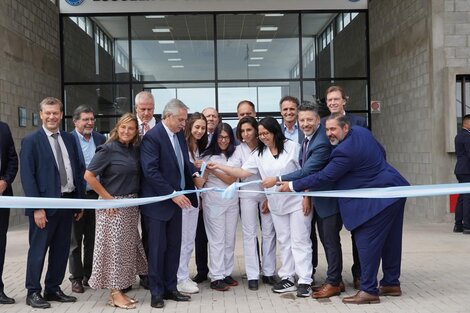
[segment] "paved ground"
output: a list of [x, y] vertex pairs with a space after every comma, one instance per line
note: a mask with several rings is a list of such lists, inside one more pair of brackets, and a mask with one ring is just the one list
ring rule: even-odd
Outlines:
[[[185, 303], [166, 301], [164, 310], [150, 308], [150, 293], [136, 285], [130, 293], [140, 301], [135, 312], [170, 312], [187, 313], [226, 312], [254, 313], [269, 312], [275, 313], [302, 312], [470, 312], [470, 235], [451, 233], [451, 224], [405, 224], [403, 257], [401, 282], [403, 293], [402, 297], [381, 297], [381, 304], [369, 305], [344, 305], [340, 299], [345, 295], [351, 295], [355, 293], [351, 286], [351, 275], [349, 269], [351, 265], [351, 248], [349, 234], [343, 230], [342, 236], [345, 269], [343, 273], [347, 290], [342, 296], [320, 301], [311, 298], [305, 299], [296, 298], [294, 293], [282, 295], [272, 293], [269, 287], [262, 284], [257, 292], [248, 290], [247, 281], [241, 278], [244, 272], [243, 265], [242, 243], [239, 229], [237, 239], [235, 271], [233, 276], [241, 282], [240, 286], [233, 288], [227, 292], [211, 291], [207, 282], [200, 285], [201, 292], [193, 296], [191, 302]], [[25, 295], [24, 282], [27, 247], [27, 230], [24, 226], [11, 229], [9, 233], [4, 278], [6, 293], [16, 299], [17, 303], [13, 305], [0, 305], [0, 312], [20, 312], [43, 311], [33, 309], [25, 304]], [[85, 293], [78, 295], [78, 303], [64, 304], [52, 302], [52, 308], [45, 312], [112, 312], [121, 310], [106, 305], [108, 291], [87, 289]], [[325, 268], [324, 254], [321, 253], [316, 280], [321, 282], [324, 278]], [[70, 283], [66, 279], [62, 286], [65, 293], [70, 294]], [[194, 273], [194, 263], [192, 259], [190, 272]]]

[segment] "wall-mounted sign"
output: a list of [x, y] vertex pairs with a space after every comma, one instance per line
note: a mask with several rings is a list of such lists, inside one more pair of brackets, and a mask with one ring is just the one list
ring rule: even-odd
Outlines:
[[349, 0], [294, 0], [290, 1], [280, 0], [257, 0], [255, 1], [249, 0], [146, 0], [59, 0], [60, 13], [66, 14], [103, 13], [128, 13], [175, 12], [211, 12], [234, 11], [279, 11], [312, 10], [336, 10], [340, 9], [349, 10], [362, 10], [367, 9], [367, 0], [357, 0], [353, 1]]
[[372, 100], [371, 103], [371, 113], [380, 113], [381, 111], [381, 102], [376, 100]]

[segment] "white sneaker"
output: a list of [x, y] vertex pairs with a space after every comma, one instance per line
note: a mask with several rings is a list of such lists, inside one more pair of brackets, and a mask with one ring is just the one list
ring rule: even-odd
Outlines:
[[197, 283], [190, 279], [188, 279], [187, 282], [188, 282], [193, 285], [193, 286], [198, 287], [198, 283]]
[[192, 294], [200, 292], [198, 287], [193, 285], [189, 280], [185, 280], [180, 283], [177, 284], [177, 290], [182, 293]]

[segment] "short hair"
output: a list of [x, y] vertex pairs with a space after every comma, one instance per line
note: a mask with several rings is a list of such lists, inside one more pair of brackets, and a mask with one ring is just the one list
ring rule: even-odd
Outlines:
[[298, 110], [299, 112], [304, 111], [310, 111], [314, 113], [316, 117], [320, 117], [318, 111], [317, 107], [313, 104], [312, 103], [304, 102], [298, 108]]
[[329, 120], [336, 120], [339, 126], [342, 128], [346, 125], [350, 128], [351, 125], [349, 120], [345, 114], [338, 112], [334, 113], [332, 113], [332, 114], [328, 116], [325, 122]]
[[153, 94], [147, 91], [140, 91], [135, 97], [135, 107], [138, 106], [138, 105], [142, 99], [151, 99], [154, 105], [155, 105], [154, 101], [154, 97]]
[[216, 112], [218, 117], [219, 117], [219, 114], [216, 108], [212, 107], [207, 107], [203, 109], [201, 113], [204, 114], [204, 112], [210, 109], [215, 111]]
[[326, 99], [328, 94], [332, 92], [340, 92], [342, 99], [347, 100], [348, 100], [348, 96], [346, 96], [344, 89], [340, 86], [334, 85], [327, 88], [327, 90], [325, 92], [325, 99]]
[[131, 144], [135, 146], [136, 145], [138, 144], [140, 140], [139, 136], [138, 125], [138, 121], [136, 116], [132, 113], [126, 113], [121, 116], [113, 129], [111, 130], [107, 143], [110, 142], [116, 141], [119, 139], [118, 130], [121, 125], [130, 122], [134, 122], [135, 124], [136, 129], [136, 133], [134, 137], [131, 141]]
[[162, 113], [162, 118], [165, 119], [168, 114], [172, 115], [176, 115], [178, 114], [180, 109], [187, 110], [189, 110], [189, 108], [181, 101], [175, 98], [174, 98], [170, 100], [169, 101], [165, 106]]
[[236, 136], [239, 141], [242, 141], [242, 137], [241, 134], [242, 130], [241, 129], [243, 124], [247, 123], [251, 125], [255, 130], [255, 135], [257, 138], [258, 134], [258, 123], [254, 117], [250, 116], [245, 116], [239, 120], [236, 130]]
[[93, 113], [94, 115], [94, 111], [90, 106], [86, 105], [80, 105], [74, 110], [72, 118], [73, 118], [73, 121], [75, 121], [79, 120], [82, 113]]
[[289, 101], [295, 103], [298, 108], [300, 104], [300, 103], [298, 99], [298, 98], [291, 96], [285, 96], [283, 97], [282, 97], [279, 103], [280, 107], [281, 107], [283, 102], [285, 101]]
[[44, 105], [59, 105], [61, 113], [62, 111], [63, 113], [63, 103], [58, 99], [54, 97], [45, 97], [39, 104], [39, 111], [42, 111]]
[[463, 116], [462, 120], [462, 124], [466, 122], [470, 122], [470, 114], [466, 114], [468, 115]]
[[249, 100], [244, 100], [240, 101], [237, 105], [237, 111], [241, 105], [246, 103], [247, 104], [254, 110], [252, 111], [255, 111], [255, 107], [254, 103]]

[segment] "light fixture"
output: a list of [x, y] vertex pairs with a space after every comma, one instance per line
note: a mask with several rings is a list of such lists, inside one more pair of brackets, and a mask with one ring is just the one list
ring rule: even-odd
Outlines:
[[178, 50], [164, 50], [163, 53], [168, 54], [177, 54], [178, 52]]
[[175, 43], [174, 40], [159, 40], [158, 43], [161, 44], [173, 44]]
[[183, 60], [180, 58], [169, 58], [168, 61], [173, 62], [177, 62]]
[[250, 57], [250, 60], [262, 60], [265, 58], [263, 57]]
[[253, 49], [252, 52], [257, 53], [267, 52], [269, 50], [267, 49]]
[[256, 42], [261, 43], [273, 42], [272, 41], [272, 39], [256, 39]]
[[175, 68], [184, 68], [184, 65], [173, 65], [170, 67]]
[[154, 28], [151, 30], [155, 33], [167, 33], [171, 32], [171, 28], [167, 27], [156, 27], [158, 28]]
[[259, 26], [259, 30], [262, 31], [277, 31], [278, 29], [278, 27], [276, 26]]
[[248, 67], [260, 67], [260, 64], [248, 64]]
[[264, 14], [265, 17], [281, 17], [285, 15], [281, 13], [270, 13], [268, 14]]
[[163, 15], [151, 15], [149, 16], [145, 16], [145, 18], [152, 19], [162, 19], [166, 17]]

